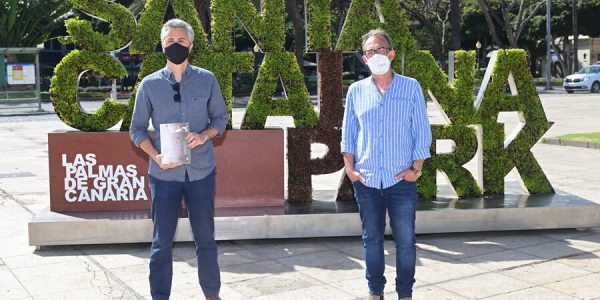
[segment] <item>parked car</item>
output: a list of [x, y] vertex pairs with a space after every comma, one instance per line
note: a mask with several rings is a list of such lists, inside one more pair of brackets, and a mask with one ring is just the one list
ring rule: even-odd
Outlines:
[[564, 79], [563, 86], [567, 93], [572, 93], [577, 90], [582, 90], [589, 91], [593, 93], [597, 93], [600, 92], [600, 64], [595, 64], [584, 68], [574, 74], [568, 76]]

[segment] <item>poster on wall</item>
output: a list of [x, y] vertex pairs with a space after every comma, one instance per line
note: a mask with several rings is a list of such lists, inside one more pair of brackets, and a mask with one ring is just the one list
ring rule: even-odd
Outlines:
[[35, 64], [6, 64], [7, 81], [9, 85], [12, 85], [35, 84]]

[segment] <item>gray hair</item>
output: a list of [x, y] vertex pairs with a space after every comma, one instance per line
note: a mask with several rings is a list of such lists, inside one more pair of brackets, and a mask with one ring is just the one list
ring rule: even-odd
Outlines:
[[364, 49], [365, 44], [369, 38], [376, 36], [378, 37], [382, 37], [387, 41], [388, 47], [388, 48], [393, 49], [391, 39], [385, 30], [379, 28], [377, 29], [373, 29], [371, 30], [367, 33], [362, 36], [362, 40], [361, 47]]
[[188, 36], [189, 41], [193, 43], [195, 35], [193, 29], [190, 24], [180, 19], [171, 19], [164, 24], [161, 30], [160, 38], [162, 42], [166, 37], [167, 33], [170, 29], [181, 28], [185, 29]]

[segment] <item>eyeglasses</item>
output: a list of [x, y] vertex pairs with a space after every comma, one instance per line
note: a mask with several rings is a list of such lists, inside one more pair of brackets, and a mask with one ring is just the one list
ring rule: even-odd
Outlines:
[[366, 50], [363, 52], [365, 56], [369, 58], [373, 56], [375, 54], [387, 55], [388, 53], [388, 51], [392, 50], [386, 47], [381, 47], [377, 49], [372, 49]]
[[176, 83], [172, 85], [172, 88], [175, 93], [173, 100], [176, 102], [181, 102], [180, 88], [180, 84], [178, 83]]

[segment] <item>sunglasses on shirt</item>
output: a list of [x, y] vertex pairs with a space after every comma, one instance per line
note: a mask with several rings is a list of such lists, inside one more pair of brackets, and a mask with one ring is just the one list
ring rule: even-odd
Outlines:
[[172, 85], [172, 88], [175, 93], [175, 94], [173, 98], [174, 101], [179, 103], [181, 102], [180, 85], [179, 83], [176, 83]]

